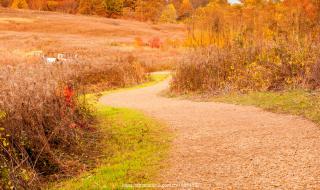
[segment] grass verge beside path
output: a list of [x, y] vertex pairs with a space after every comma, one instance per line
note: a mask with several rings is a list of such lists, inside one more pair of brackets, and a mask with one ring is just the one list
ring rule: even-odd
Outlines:
[[[98, 129], [100, 130], [104, 137], [101, 143], [102, 158], [100, 158], [98, 167], [92, 171], [87, 172], [76, 178], [62, 182], [52, 188], [53, 189], [73, 190], [107, 189], [124, 189], [124, 184], [147, 183], [152, 183], [158, 171], [163, 165], [162, 161], [166, 156], [169, 146], [170, 137], [169, 133], [164, 125], [152, 119], [137, 111], [124, 108], [114, 108], [100, 104], [97, 100], [99, 96], [125, 89], [120, 89], [104, 92], [99, 94], [86, 96], [89, 100], [97, 109]], [[168, 78], [168, 74], [158, 74], [151, 76], [150, 82], [137, 86], [126, 89], [139, 88], [149, 86]]]
[[320, 125], [320, 93], [312, 92], [301, 90], [291, 90], [293, 91], [277, 92], [257, 92], [251, 93], [244, 95], [234, 94], [214, 97], [212, 101], [229, 103], [243, 105], [251, 105], [259, 107], [272, 112], [283, 113], [297, 115], [302, 116]]
[[171, 74], [170, 73], [162, 72], [164, 73], [160, 73], [150, 74], [149, 80], [146, 82], [142, 84], [130, 87], [120, 88], [109, 90], [94, 94], [89, 94], [85, 95], [85, 98], [89, 100], [89, 102], [93, 102], [93, 103], [97, 102], [100, 97], [111, 93], [119, 92], [128, 90], [132, 90], [146, 87], [154, 85], [158, 83], [167, 79]]

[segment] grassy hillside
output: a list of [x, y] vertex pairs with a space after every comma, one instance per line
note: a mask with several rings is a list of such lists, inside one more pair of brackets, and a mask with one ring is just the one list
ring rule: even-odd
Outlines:
[[[47, 54], [54, 53], [67, 53], [78, 56], [82, 60], [106, 61], [111, 59], [118, 55], [130, 54], [142, 60], [147, 63], [153, 64], [157, 61], [159, 64], [172, 61], [171, 57], [175, 57], [180, 54], [179, 50], [168, 47], [172, 44], [167, 42], [183, 41], [185, 29], [183, 25], [157, 25], [140, 22], [117, 19], [109, 19], [101, 17], [88, 16], [36, 11], [22, 10], [17, 10], [0, 8], [0, 28], [1, 56], [5, 58], [7, 62], [13, 59], [23, 59], [32, 51], [42, 51]], [[155, 40], [153, 39], [159, 39], [166, 47], [160, 48], [151, 48], [145, 45]]]

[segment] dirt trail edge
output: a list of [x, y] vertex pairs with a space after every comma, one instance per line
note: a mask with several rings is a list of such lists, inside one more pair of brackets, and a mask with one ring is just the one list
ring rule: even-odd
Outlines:
[[137, 109], [160, 120], [165, 121], [177, 135], [173, 142], [172, 149], [168, 161], [170, 166], [161, 172], [161, 183], [168, 184], [173, 184], [178, 188], [183, 189], [189, 184], [197, 189], [320, 189], [320, 129], [313, 123], [299, 117], [270, 113], [257, 108], [207, 102], [196, 102], [162, 97], [158, 94], [163, 90], [168, 88], [169, 81], [167, 80], [154, 86], [128, 91], [110, 94], [101, 98], [100, 101], [105, 104], [116, 107], [124, 107]]

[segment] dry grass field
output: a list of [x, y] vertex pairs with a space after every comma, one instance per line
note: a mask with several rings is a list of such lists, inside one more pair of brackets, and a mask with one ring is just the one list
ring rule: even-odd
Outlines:
[[[70, 15], [58, 13], [20, 10], [4, 9], [0, 8], [0, 39], [1, 57], [9, 59], [16, 58], [16, 59], [25, 57], [32, 51], [42, 51], [47, 54], [56, 53], [65, 53], [77, 55], [84, 60], [89, 60], [93, 58], [97, 61], [105, 61], [117, 55], [125, 53], [134, 55], [146, 63], [154, 64], [156, 60], [160, 64], [166, 65], [171, 62], [172, 57], [177, 57], [179, 50], [170, 48], [167, 42], [172, 41], [178, 42], [182, 40], [184, 36], [184, 25], [172, 25], [168, 24], [162, 25], [156, 25], [134, 21], [109, 19], [98, 17], [76, 15]], [[151, 48], [145, 45], [154, 39], [160, 39], [161, 48]]]

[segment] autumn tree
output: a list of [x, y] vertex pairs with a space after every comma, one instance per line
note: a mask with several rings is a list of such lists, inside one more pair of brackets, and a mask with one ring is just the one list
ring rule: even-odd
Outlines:
[[222, 5], [227, 5], [228, 4], [228, 0], [211, 0], [208, 2], [213, 3], [214, 3]]
[[30, 9], [39, 10], [45, 10], [47, 3], [47, 1], [45, 0], [30, 0], [26, 3], [28, 3]]
[[11, 5], [12, 8], [24, 9], [28, 9], [29, 7], [26, 1], [27, 0], [14, 0]]
[[311, 0], [285, 0], [283, 3], [284, 7], [286, 10], [286, 17], [291, 21], [286, 25], [291, 28], [292, 32], [295, 34], [296, 38], [303, 38], [306, 36], [307, 32], [312, 30], [317, 28], [316, 27], [319, 22], [319, 11], [317, 8], [315, 1]]
[[318, 10], [317, 11], [317, 7], [318, 1], [312, 0], [285, 0], [284, 3], [286, 6], [291, 8], [291, 10], [299, 11], [299, 14], [302, 14], [308, 17], [309, 18], [315, 18], [316, 15]]
[[107, 16], [111, 17], [117, 15], [121, 15], [124, 4], [124, 0], [103, 0], [103, 3]]
[[10, 5], [10, 0], [0, 0], [0, 6], [5, 7], [11, 6]]
[[161, 14], [161, 11], [164, 6], [165, 1], [153, 0], [137, 0], [136, 3], [135, 10], [135, 14], [137, 19], [143, 21], [147, 21], [149, 20], [154, 22], [158, 21]]
[[57, 10], [62, 12], [74, 14], [78, 12], [79, 1], [77, 0], [64, 0], [60, 1], [60, 2]]
[[82, 14], [91, 14], [92, 10], [91, 8], [90, 1], [88, 0], [80, 0], [78, 12]]
[[265, 0], [242, 0], [239, 2], [243, 3], [244, 6], [261, 6], [266, 4], [271, 1]]
[[191, 0], [183, 0], [181, 6], [180, 4], [179, 14], [182, 16], [186, 16], [190, 15], [193, 11], [193, 7], [190, 1]]
[[124, 0], [123, 5], [125, 7], [127, 7], [133, 10], [135, 10], [136, 4], [137, 4], [137, 0]]
[[78, 13], [90, 15], [105, 15], [105, 9], [102, 0], [80, 0], [78, 9]]
[[199, 7], [204, 6], [209, 3], [209, 0], [191, 0], [191, 2], [194, 8], [198, 8]]
[[159, 22], [166, 23], [175, 23], [177, 18], [177, 13], [175, 8], [173, 4], [168, 4], [163, 11], [160, 17]]

